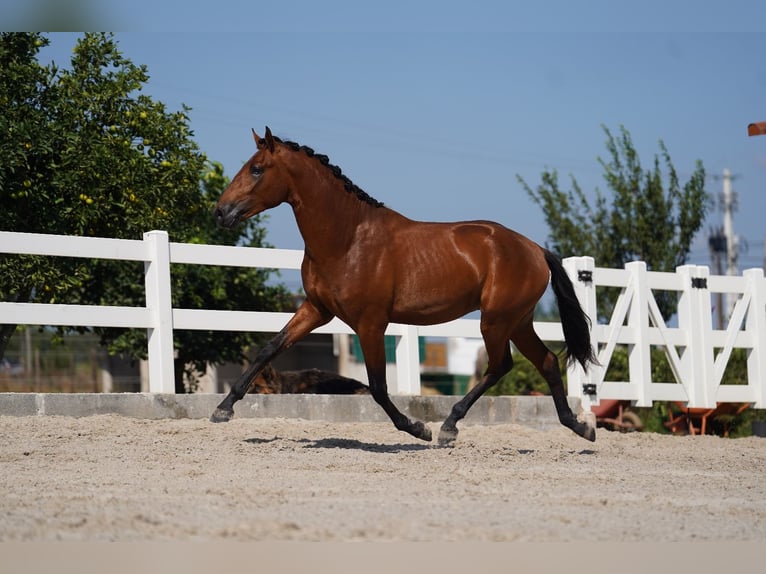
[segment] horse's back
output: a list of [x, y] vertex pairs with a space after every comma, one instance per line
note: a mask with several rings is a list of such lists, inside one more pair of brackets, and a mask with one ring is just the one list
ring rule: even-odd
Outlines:
[[477, 220], [449, 223], [427, 223], [413, 222], [409, 232], [404, 234], [399, 247], [404, 250], [420, 252], [431, 260], [448, 262], [452, 270], [464, 269], [472, 271], [477, 277], [495, 273], [512, 273], [519, 276], [530, 274], [548, 276], [548, 269], [543, 250], [538, 244], [525, 236], [501, 224], [492, 221]]

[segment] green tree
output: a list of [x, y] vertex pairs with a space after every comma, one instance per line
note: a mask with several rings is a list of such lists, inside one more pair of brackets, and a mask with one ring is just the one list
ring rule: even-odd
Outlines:
[[[121, 54], [111, 34], [86, 34], [78, 41], [68, 69], [38, 63], [39, 50], [50, 42], [42, 34], [4, 33], [0, 37], [0, 149], [0, 205], [2, 230], [139, 239], [146, 230], [167, 229], [172, 241], [263, 246], [264, 234], [259, 217], [234, 230], [217, 229], [210, 216], [212, 205], [227, 183], [220, 165], [207, 161], [192, 138], [187, 108], [170, 112], [164, 105], [141, 92], [149, 77], [146, 67], [135, 65]], [[108, 261], [0, 255], [0, 299], [7, 301], [61, 302], [86, 304], [143, 305], [143, 266]], [[289, 303], [283, 288], [265, 286], [268, 271], [175, 266], [173, 270], [174, 305], [189, 307], [260, 309], [279, 310]], [[241, 334], [178, 334], [175, 341], [180, 363], [229, 360], [255, 339]], [[146, 353], [146, 333], [99, 330], [103, 341], [114, 352], [119, 351], [138, 359]], [[15, 329], [14, 325], [0, 325], [0, 358]]]
[[[621, 126], [619, 135], [615, 136], [606, 128], [608, 159], [597, 159], [604, 170], [604, 178], [611, 193], [608, 197], [597, 189], [593, 205], [572, 175], [570, 191], [560, 189], [556, 170], [544, 170], [541, 183], [534, 189], [518, 175], [518, 180], [532, 199], [541, 207], [549, 229], [550, 247], [562, 257], [581, 255], [592, 255], [599, 267], [622, 268], [626, 262], [644, 260], [651, 271], [671, 271], [686, 262], [695, 235], [702, 226], [708, 206], [708, 197], [704, 187], [705, 171], [701, 161], [697, 161], [693, 173], [682, 186], [664, 142], [659, 141], [660, 153], [655, 156], [651, 169], [643, 169], [627, 128]], [[676, 294], [659, 292], [656, 296], [659, 307], [666, 319], [676, 311]], [[609, 317], [615, 294], [608, 291], [599, 303], [599, 314]]]

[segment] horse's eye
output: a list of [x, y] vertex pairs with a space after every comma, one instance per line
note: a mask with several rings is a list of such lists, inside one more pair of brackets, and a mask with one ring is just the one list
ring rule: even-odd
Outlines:
[[251, 168], [251, 175], [255, 178], [256, 178], [260, 177], [263, 173], [263, 169], [261, 166], [257, 165], [253, 165]]

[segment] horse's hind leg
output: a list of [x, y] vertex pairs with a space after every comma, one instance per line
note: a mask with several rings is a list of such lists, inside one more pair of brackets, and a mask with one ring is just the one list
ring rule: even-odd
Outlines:
[[596, 433], [593, 425], [583, 421], [579, 421], [570, 408], [567, 399], [556, 355], [546, 347], [536, 334], [530, 320], [517, 329], [512, 336], [512, 340], [521, 353], [527, 357], [542, 375], [548, 384], [560, 422], [580, 436], [591, 441], [595, 441]]
[[507, 373], [511, 370], [513, 363], [507, 337], [501, 330], [495, 337], [490, 329], [484, 328], [482, 329], [488, 356], [488, 365], [486, 373], [476, 386], [467, 393], [461, 400], [454, 404], [449, 416], [445, 420], [441, 427], [438, 439], [439, 444], [444, 446], [453, 443], [458, 435], [457, 422], [464, 418], [471, 407], [487, 390], [493, 386]]
[[241, 375], [228, 394], [215, 410], [210, 418], [210, 422], [227, 422], [234, 416], [234, 404], [245, 396], [257, 374], [276, 356], [316, 328], [326, 323], [331, 319], [330, 315], [321, 312], [313, 305], [305, 300], [285, 327], [261, 349], [245, 373]]

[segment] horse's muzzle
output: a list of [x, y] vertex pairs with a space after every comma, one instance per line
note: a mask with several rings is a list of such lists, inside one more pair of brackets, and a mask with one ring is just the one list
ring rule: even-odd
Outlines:
[[230, 204], [225, 206], [217, 205], [213, 212], [213, 216], [217, 224], [226, 228], [233, 228], [240, 220], [240, 210]]

